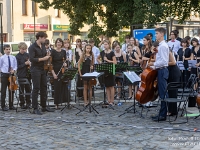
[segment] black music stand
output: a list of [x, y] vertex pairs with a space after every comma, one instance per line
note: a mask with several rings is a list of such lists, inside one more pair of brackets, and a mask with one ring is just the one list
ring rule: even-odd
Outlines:
[[128, 63], [126, 62], [118, 62], [115, 66], [116, 72], [121, 72], [126, 70], [128, 66]]
[[[129, 72], [124, 72], [124, 74], [129, 80], [132, 84], [133, 85], [138, 85], [138, 84], [141, 80], [141, 79], [133, 70], [132, 72], [128, 71]], [[131, 107], [126, 108], [124, 113], [118, 116], [119, 117], [123, 115], [132, 111], [133, 110], [135, 114], [136, 112], [136, 107], [135, 109], [136, 104], [135, 99], [135, 94], [136, 90], [135, 92], [136, 87], [134, 90], [134, 95], [133, 93], [134, 98], [134, 102], [133, 105], [129, 106]]]
[[[68, 88], [69, 86], [67, 85], [69, 84], [71, 80], [73, 80], [77, 72], [77, 69], [73, 68], [70, 68], [66, 70], [65, 71], [61, 78], [62, 82], [64, 82], [65, 83]], [[66, 102], [64, 108], [61, 109], [61, 112], [64, 112], [62, 111], [66, 109], [66, 108], [70, 109], [71, 108], [75, 108], [79, 110], [80, 110], [80, 109], [70, 104], [70, 92], [68, 95], [68, 100], [69, 100], [66, 105]], [[69, 87], [68, 89], [70, 91]]]
[[[90, 80], [95, 79], [101, 76], [103, 73], [94, 72], [92, 73], [85, 73], [82, 77], [81, 76], [82, 80], [87, 81], [87, 87], [89, 87], [89, 84]], [[82, 112], [86, 110], [88, 107], [89, 109], [89, 113], [94, 112], [94, 113], [96, 116], [95, 111], [98, 115], [99, 114], [97, 110], [95, 109], [91, 103], [90, 90], [90, 88], [88, 88], [87, 93], [87, 97], [89, 102], [84, 108], [84, 109], [79, 111], [76, 115], [77, 115]]]
[[103, 74], [103, 86], [104, 94], [104, 98], [103, 102], [102, 102], [95, 106], [96, 107], [100, 105], [102, 105], [102, 108], [106, 108], [108, 107], [114, 110], [115, 109], [111, 106], [113, 105], [109, 105], [106, 100], [106, 94], [105, 87], [106, 89], [105, 84], [105, 76], [107, 76], [111, 74], [115, 75], [115, 69], [116, 71], [115, 67], [115, 64], [109, 63], [103, 63], [101, 64], [94, 64], [94, 69], [99, 72], [102, 72]]

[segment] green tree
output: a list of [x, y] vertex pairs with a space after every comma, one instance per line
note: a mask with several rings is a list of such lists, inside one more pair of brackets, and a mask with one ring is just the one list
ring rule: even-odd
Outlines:
[[[70, 33], [73, 35], [80, 35], [80, 29], [86, 24], [91, 25], [89, 37], [95, 37], [97, 40], [99, 35], [104, 34], [108, 36], [108, 37], [117, 36], [118, 31], [124, 27], [129, 27], [134, 24], [147, 24], [148, 27], [162, 21], [166, 21], [167, 17], [174, 17], [178, 16], [179, 21], [180, 23], [189, 18], [191, 11], [198, 12], [200, 13], [200, 1], [198, 0], [137, 0], [50, 0], [52, 1], [46, 0], [32, 0], [39, 3], [41, 3], [40, 8], [47, 9], [50, 7], [53, 7], [57, 9], [61, 9], [70, 19]], [[98, 20], [97, 16], [100, 16], [104, 24], [105, 25], [100, 25], [97, 20]], [[102, 10], [102, 7], [105, 7], [106, 11]]]

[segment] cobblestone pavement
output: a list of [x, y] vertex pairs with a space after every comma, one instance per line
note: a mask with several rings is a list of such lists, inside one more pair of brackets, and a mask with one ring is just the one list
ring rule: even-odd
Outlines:
[[[196, 150], [200, 149], [200, 139], [199, 118], [195, 120], [190, 118], [188, 124], [175, 125], [171, 125], [167, 122], [155, 122], [151, 121], [150, 116], [157, 113], [156, 108], [151, 108], [146, 118], [141, 118], [138, 112], [142, 109], [136, 106], [137, 113], [128, 113], [120, 117], [117, 117], [128, 107], [133, 103], [124, 103], [120, 106], [114, 106], [114, 110], [107, 108], [95, 107], [99, 113], [96, 117], [93, 113], [84, 112], [77, 115], [75, 114], [80, 111], [76, 109], [67, 109], [62, 112], [59, 109], [52, 113], [46, 113], [41, 116], [31, 114], [27, 111], [20, 112], [16, 113], [15, 111], [1, 112], [0, 123], [0, 142], [1, 150], [14, 149], [39, 149], [43, 150], [48, 149], [63, 150], [67, 149], [80, 150], [84, 149], [99, 150], [105, 149], [106, 150], [129, 150], [142, 149], [146, 150], [165, 149], [178, 149], [185, 150], [191, 149]], [[184, 118], [178, 117], [179, 121], [183, 121]], [[76, 105], [76, 106], [81, 109], [84, 107]], [[196, 132], [193, 131], [197, 128]]]
[[[142, 109], [136, 105], [136, 113], [131, 112], [119, 117], [118, 116], [124, 112], [126, 108], [132, 105], [134, 103], [128, 101], [120, 106], [114, 106], [114, 110], [107, 108], [103, 108], [100, 106], [95, 107], [99, 113], [96, 117], [93, 112], [88, 114], [88, 110], [77, 115], [76, 114], [80, 110], [73, 108], [64, 110], [62, 113], [59, 109], [52, 113], [45, 113], [41, 116], [30, 114], [29, 111], [21, 111], [17, 113], [13, 111], [4, 112], [0, 111], [0, 150], [5, 150], [9, 149], [13, 150], [17, 149], [18, 150], [22, 149], [27, 150], [29, 149], [34, 150], [46, 150], [50, 149], [59, 150], [111, 150], [154, 150], [161, 149], [172, 150], [176, 149], [187, 150], [200, 150], [200, 117], [197, 119], [189, 118], [189, 124], [172, 125], [167, 122], [153, 122], [150, 115], [157, 114], [157, 107], [150, 108], [150, 111], [145, 116], [146, 110], [144, 110], [144, 118], [141, 118], [139, 113]], [[96, 101], [103, 101], [103, 92], [98, 90], [96, 96]], [[183, 121], [185, 117], [179, 117], [177, 121]], [[79, 109], [83, 109], [83, 106], [76, 104]]]

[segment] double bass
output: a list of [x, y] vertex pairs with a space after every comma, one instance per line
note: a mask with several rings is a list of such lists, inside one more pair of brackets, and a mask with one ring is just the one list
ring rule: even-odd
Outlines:
[[[141, 85], [136, 94], [136, 99], [140, 104], [144, 104], [150, 101], [154, 101], [157, 97], [158, 96], [157, 87], [157, 70], [153, 70], [152, 68], [148, 67], [142, 72], [141, 77]], [[149, 63], [154, 56], [156, 52], [157, 54], [157, 49], [154, 48], [155, 53], [152, 54], [148, 62]]]

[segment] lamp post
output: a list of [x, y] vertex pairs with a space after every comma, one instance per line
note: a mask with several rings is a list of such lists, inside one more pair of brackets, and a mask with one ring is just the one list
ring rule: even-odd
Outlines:
[[36, 9], [35, 6], [36, 6], [35, 3], [37, 3], [33, 1], [32, 8], [33, 6], [33, 10], [34, 20], [34, 43], [35, 41], [35, 37], [36, 29], [35, 24], [36, 26], [36, 21], [35, 18], [36, 20], [35, 16], [36, 18], [35, 10]]
[[3, 8], [3, 3], [0, 3], [0, 15], [1, 25], [0, 23], [1, 29], [1, 53], [4, 54], [3, 47], [3, 27], [2, 22]]

